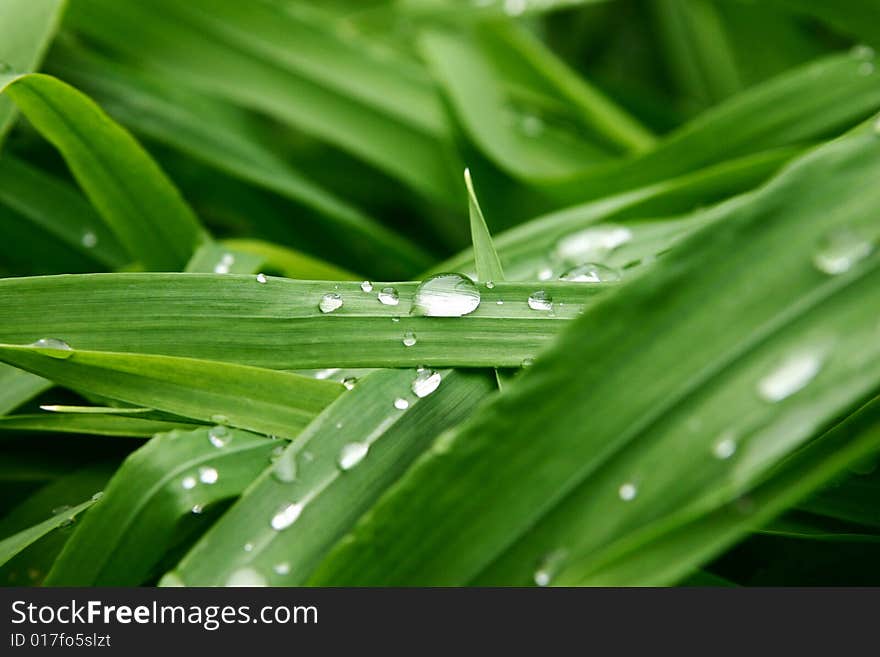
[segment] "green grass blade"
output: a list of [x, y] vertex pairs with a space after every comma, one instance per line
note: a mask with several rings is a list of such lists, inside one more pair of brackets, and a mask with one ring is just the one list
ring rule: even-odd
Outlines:
[[490, 233], [475, 193], [469, 170], [465, 168], [464, 177], [468, 195], [470, 225], [476, 273], [479, 281], [501, 282], [505, 279], [501, 263], [492, 241]]
[[283, 246], [259, 240], [247, 239], [227, 239], [222, 243], [237, 252], [248, 253], [263, 259], [268, 269], [288, 278], [307, 280], [354, 280], [361, 278], [354, 274], [335, 265]]
[[[439, 389], [421, 399], [411, 392], [417, 373], [411, 370], [381, 370], [359, 380], [353, 389], [324, 411], [279, 458], [272, 471], [264, 474], [202, 539], [177, 567], [174, 575], [188, 585], [224, 585], [250, 572], [274, 585], [302, 585], [329, 546], [333, 544], [429, 444], [433, 437], [467, 417], [493, 388], [485, 375], [443, 371]], [[303, 504], [302, 512], [288, 528], [275, 530], [271, 521], [277, 512], [293, 503]], [[408, 400], [408, 409], [395, 408], [395, 399]], [[342, 456], [347, 448], [352, 455], [344, 470]], [[244, 552], [242, 544], [249, 543], [253, 549]]]
[[149, 269], [172, 270], [181, 268], [195, 249], [206, 237], [195, 216], [163, 173], [130, 134], [106, 116], [102, 110], [88, 98], [60, 80], [45, 75], [31, 74], [0, 82], [0, 88], [37, 129], [61, 152], [75, 177], [95, 207], [132, 256]]
[[[301, 369], [329, 367], [518, 366], [552, 341], [565, 325], [613, 284], [551, 282], [499, 283], [492, 289], [481, 288], [481, 305], [472, 313], [461, 318], [410, 316], [416, 283], [373, 283], [371, 292], [364, 292], [360, 283], [304, 281], [270, 278], [262, 285], [255, 276], [204, 274], [97, 274], [0, 280], [0, 341], [11, 344], [28, 344], [43, 337], [65, 340], [74, 349], [155, 354], [240, 363], [276, 369]], [[527, 303], [528, 296], [542, 289], [556, 302], [551, 311], [531, 309]], [[318, 310], [325, 294], [340, 294], [344, 306], [328, 314]], [[393, 286], [399, 297], [398, 305], [381, 304], [376, 296], [383, 288]], [[64, 362], [46, 363], [31, 354], [27, 363], [61, 373]], [[406, 348], [402, 340], [406, 331], [414, 331], [418, 343]], [[26, 357], [26, 350], [15, 350], [17, 362]]]
[[237, 496], [269, 463], [269, 456], [279, 442], [238, 431], [229, 431], [229, 443], [219, 448], [209, 441], [208, 428], [191, 432], [161, 434], [129, 457], [113, 477], [95, 508], [79, 524], [47, 577], [46, 584], [54, 586], [140, 585], [148, 579], [166, 552], [196, 532], [203, 531], [209, 523], [212, 509]]
[[265, 260], [261, 256], [251, 253], [239, 252], [217, 243], [211, 242], [203, 245], [197, 249], [186, 266], [185, 271], [198, 273], [239, 274], [249, 274], [256, 273], [265, 265]]
[[0, 565], [5, 564], [32, 544], [49, 533], [67, 524], [92, 505], [95, 501], [89, 500], [74, 507], [62, 511], [45, 521], [0, 541]]
[[880, 48], [880, 7], [872, 0], [850, 0], [844, 3], [827, 2], [823, 0], [772, 0], [773, 3], [799, 13], [803, 13], [820, 19], [848, 34], [859, 37], [874, 46]]
[[30, 432], [63, 433], [141, 438], [149, 438], [158, 433], [179, 429], [186, 430], [195, 428], [192, 424], [134, 417], [122, 417], [118, 415], [82, 414], [63, 414], [46, 413], [42, 414], [12, 415], [0, 417], [0, 432]]
[[43, 378], [21, 370], [4, 365], [0, 365], [0, 416], [5, 415], [19, 406], [51, 387], [52, 383]]
[[0, 360], [39, 374], [62, 385], [119, 400], [205, 421], [236, 426], [264, 433], [292, 437], [344, 389], [340, 384], [287, 373], [227, 363], [152, 355], [111, 353], [75, 350], [65, 351], [26, 346], [0, 345]]
[[[707, 512], [733, 500], [827, 424], [859, 404], [880, 384], [880, 350], [872, 346], [877, 323], [871, 309], [880, 289], [880, 257], [860, 252], [849, 273], [830, 277], [813, 264], [829, 235], [845, 229], [874, 243], [878, 236], [871, 208], [880, 203], [880, 188], [867, 189], [864, 182], [880, 174], [876, 134], [855, 134], [802, 157], [761, 189], [716, 209], [715, 222], [676, 247], [643, 274], [594, 305], [525, 375], [412, 469], [319, 569], [313, 583], [384, 584], [528, 583], [543, 560], [561, 550], [570, 564], [590, 564], [604, 546], [636, 533], [641, 526], [678, 513]], [[735, 454], [715, 451], [729, 429]]]

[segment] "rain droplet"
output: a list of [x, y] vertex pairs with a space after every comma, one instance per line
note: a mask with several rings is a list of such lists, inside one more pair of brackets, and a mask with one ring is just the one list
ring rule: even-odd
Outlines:
[[342, 383], [347, 390], [352, 390], [355, 386], [357, 382], [357, 377], [348, 377], [343, 379]]
[[523, 368], [528, 368], [534, 365], [534, 359], [529, 357], [522, 359], [521, 366]]
[[733, 436], [729, 435], [729, 432], [725, 432], [725, 434], [713, 445], [712, 452], [715, 457], [721, 460], [725, 460], [731, 457], [736, 451], [737, 447], [737, 443]]
[[67, 343], [59, 339], [53, 338], [41, 338], [29, 345], [39, 349], [41, 353], [50, 357], [58, 359], [69, 359], [73, 354], [73, 350]]
[[372, 291], [373, 290], [373, 286], [371, 282], [364, 280], [360, 285], [361, 290], [364, 292], [368, 293]]
[[211, 467], [201, 467], [199, 470], [199, 479], [202, 483], [210, 485], [216, 483], [218, 480], [218, 472], [215, 468]]
[[341, 470], [346, 471], [351, 469], [358, 465], [366, 456], [369, 450], [369, 444], [361, 442], [352, 442], [343, 446], [340, 452], [337, 462]]
[[250, 542], [248, 542], [243, 546], [243, 550], [246, 552], [252, 552], [254, 548], [254, 544]]
[[82, 236], [81, 241], [82, 245], [87, 248], [92, 248], [96, 246], [98, 241], [97, 237], [95, 233], [91, 231], [86, 231]]
[[767, 402], [777, 402], [785, 399], [804, 388], [817, 375], [821, 368], [822, 361], [818, 354], [805, 352], [791, 356], [758, 382], [758, 394]]
[[208, 435], [210, 443], [217, 448], [225, 447], [231, 441], [231, 432], [224, 426], [218, 425], [211, 428]]
[[481, 299], [479, 290], [473, 281], [459, 274], [450, 273], [435, 275], [421, 282], [416, 290], [413, 301], [413, 314], [434, 317], [460, 317], [476, 310], [480, 304]]
[[442, 380], [440, 373], [432, 370], [424, 369], [420, 369], [417, 373], [416, 377], [411, 386], [412, 392], [419, 398], [424, 398], [437, 390]]
[[275, 465], [271, 472], [273, 478], [282, 483], [289, 483], [295, 480], [297, 475], [297, 467], [294, 453], [287, 452], [280, 455], [275, 462]]
[[270, 523], [272, 528], [277, 531], [283, 530], [291, 526], [299, 517], [303, 509], [303, 505], [299, 503], [290, 503], [283, 506], [272, 518]]
[[186, 490], [190, 490], [194, 488], [197, 484], [197, 479], [193, 476], [185, 476], [181, 482], [181, 486]]
[[550, 267], [546, 267], [539, 270], [537, 274], [538, 280], [543, 281], [549, 280], [553, 278], [553, 271]]
[[597, 263], [586, 263], [572, 268], [563, 273], [559, 278], [559, 280], [571, 282], [584, 282], [597, 283], [619, 281], [621, 278], [620, 270]]
[[229, 274], [231, 267], [234, 263], [235, 259], [233, 255], [229, 253], [224, 253], [219, 262], [214, 268], [214, 273], [223, 274]]
[[504, 301], [500, 299], [496, 301], [496, 305], [498, 305], [500, 306], [504, 304]]
[[873, 250], [873, 245], [866, 239], [852, 230], [844, 229], [829, 234], [820, 241], [819, 246], [813, 257], [813, 263], [821, 272], [831, 275], [841, 274], [850, 270], [854, 265], [868, 256]]
[[495, 287], [495, 283], [492, 281], [489, 281], [485, 282], [485, 287], [488, 289], [494, 289]]
[[397, 323], [400, 321], [400, 317], [398, 316], [392, 316], [391, 320], [392, 320], [393, 323]]
[[322, 313], [330, 313], [343, 306], [343, 300], [340, 294], [336, 293], [328, 293], [324, 295], [319, 303], [319, 308]]
[[263, 587], [267, 586], [267, 582], [264, 576], [255, 569], [251, 567], [246, 567], [235, 570], [226, 581], [226, 587]]
[[533, 576], [534, 583], [538, 586], [544, 587], [550, 585], [553, 580], [561, 569], [567, 556], [567, 552], [563, 550], [555, 550], [544, 557], [539, 564]]
[[633, 500], [636, 496], [638, 491], [636, 485], [630, 482], [622, 484], [618, 490], [618, 494], [621, 500], [625, 501], [629, 501]]
[[406, 410], [409, 406], [409, 402], [404, 398], [397, 398], [394, 402], [394, 407], [399, 410]]
[[258, 273], [256, 276], [256, 280], [259, 284], [263, 284], [267, 283], [267, 276], [263, 273]]
[[289, 574], [290, 570], [290, 564], [286, 562], [276, 564], [273, 568], [274, 572], [279, 575], [285, 575]]
[[547, 311], [552, 310], [552, 298], [549, 294], [542, 290], [533, 293], [529, 296], [527, 301], [529, 306], [532, 310]]
[[417, 342], [417, 338], [415, 334], [412, 330], [406, 330], [403, 336], [402, 342], [405, 347], [409, 347], [414, 346]]
[[399, 304], [399, 295], [396, 289], [392, 287], [385, 287], [378, 293], [377, 298], [381, 304], [395, 306]]
[[195, 515], [200, 515], [203, 511], [204, 507], [200, 504], [195, 504], [191, 509], [191, 513]]
[[557, 243], [556, 250], [559, 257], [570, 262], [600, 261], [614, 250], [631, 240], [633, 236], [631, 230], [623, 226], [608, 224], [606, 225], [594, 226], [567, 236], [563, 238]]

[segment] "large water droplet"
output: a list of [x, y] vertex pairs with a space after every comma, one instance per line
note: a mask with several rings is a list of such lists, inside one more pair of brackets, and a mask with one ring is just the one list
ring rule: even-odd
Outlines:
[[394, 407], [399, 410], [406, 410], [409, 406], [409, 401], [404, 398], [397, 398], [394, 402]]
[[557, 243], [556, 250], [558, 256], [567, 261], [574, 262], [591, 262], [600, 261], [617, 248], [630, 241], [633, 237], [631, 230], [623, 226], [608, 224], [595, 226], [566, 236]]
[[343, 446], [340, 452], [337, 462], [340, 468], [344, 471], [350, 470], [359, 464], [366, 456], [369, 450], [369, 444], [361, 442], [352, 442]]
[[283, 530], [291, 526], [299, 517], [304, 507], [299, 503], [290, 503], [283, 506], [272, 518], [270, 523], [272, 528], [277, 531]]
[[469, 314], [478, 308], [481, 300], [480, 293], [475, 283], [468, 278], [456, 273], [435, 275], [421, 282], [416, 290], [413, 301], [413, 314], [434, 317], [459, 317]]
[[360, 285], [361, 290], [364, 292], [370, 293], [373, 289], [373, 286], [371, 282], [364, 280]]
[[412, 383], [411, 388], [412, 392], [419, 398], [423, 398], [434, 392], [439, 386], [442, 380], [441, 375], [435, 371], [427, 369], [420, 369], [417, 373], [416, 377]]
[[218, 425], [211, 428], [208, 435], [210, 443], [218, 448], [224, 447], [231, 441], [231, 432], [224, 426]]
[[626, 482], [620, 486], [618, 490], [618, 494], [621, 500], [626, 501], [630, 501], [634, 499], [637, 495], [638, 490], [636, 485], [631, 482]]
[[73, 350], [67, 343], [59, 339], [53, 338], [41, 338], [29, 345], [39, 349], [41, 353], [47, 356], [58, 359], [69, 359], [73, 354]]
[[619, 270], [596, 263], [586, 263], [574, 267], [563, 273], [559, 278], [559, 280], [571, 282], [584, 282], [597, 283], [618, 281], [622, 278]]
[[871, 242], [852, 230], [842, 229], [828, 235], [820, 241], [818, 248], [813, 257], [813, 263], [822, 272], [831, 275], [841, 274], [847, 272], [857, 263], [870, 255], [874, 248]]
[[322, 313], [331, 313], [343, 306], [343, 300], [340, 294], [336, 293], [328, 293], [324, 295], [319, 303], [319, 308]]
[[822, 360], [818, 353], [804, 352], [790, 356], [771, 372], [759, 380], [757, 387], [759, 395], [765, 400], [771, 402], [777, 402], [785, 399], [804, 388], [817, 375], [821, 368]]
[[392, 287], [385, 287], [377, 295], [378, 300], [384, 305], [388, 305], [395, 306], [399, 304], [399, 295], [396, 289]]
[[540, 290], [533, 293], [529, 296], [527, 301], [529, 306], [532, 310], [547, 311], [552, 310], [552, 297], [547, 292]]
[[409, 347], [414, 346], [417, 342], [417, 338], [415, 334], [412, 330], [405, 330], [403, 337], [402, 342], [405, 347]]
[[267, 586], [266, 578], [258, 571], [251, 567], [245, 567], [236, 570], [231, 573], [226, 582], [226, 587], [263, 587]]
[[199, 470], [199, 480], [204, 484], [213, 484], [217, 482], [219, 477], [218, 472], [215, 468], [211, 467], [201, 467]]

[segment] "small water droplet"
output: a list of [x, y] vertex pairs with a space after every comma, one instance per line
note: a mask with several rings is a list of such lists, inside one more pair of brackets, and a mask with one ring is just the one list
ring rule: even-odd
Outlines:
[[277, 564], [273, 568], [274, 572], [279, 575], [285, 575], [289, 574], [290, 570], [290, 564], [286, 562], [282, 562]]
[[415, 291], [412, 314], [434, 317], [460, 317], [474, 311], [479, 307], [481, 299], [479, 290], [474, 282], [468, 278], [456, 273], [435, 275], [421, 282]]
[[417, 338], [415, 334], [412, 330], [405, 330], [403, 337], [402, 342], [405, 347], [409, 347], [414, 346], [417, 342]]
[[515, 17], [524, 13], [527, 7], [527, 0], [504, 0], [503, 11], [509, 16]]
[[822, 360], [818, 354], [809, 352], [804, 352], [792, 355], [759, 381], [757, 386], [760, 397], [769, 402], [778, 402], [787, 398], [807, 386], [821, 369]]
[[53, 338], [40, 338], [31, 344], [30, 346], [37, 348], [45, 355], [57, 359], [69, 359], [73, 354], [73, 350], [67, 343], [59, 339]]
[[96, 501], [100, 500], [104, 496], [104, 492], [102, 491], [98, 491], [91, 496], [91, 500]]
[[211, 428], [208, 435], [210, 443], [217, 448], [225, 447], [231, 441], [231, 432], [224, 426], [218, 425]]
[[521, 367], [526, 368], [528, 368], [534, 365], [534, 359], [529, 357], [523, 359], [521, 363]]
[[360, 285], [361, 290], [364, 292], [368, 293], [372, 291], [373, 289], [373, 285], [370, 281], [364, 280]]
[[485, 287], [488, 289], [494, 289], [495, 287], [495, 283], [492, 281], [489, 281], [485, 282]]
[[202, 504], [195, 504], [191, 509], [191, 513], [195, 515], [199, 515], [203, 512], [204, 508]]
[[600, 261], [614, 250], [631, 240], [633, 236], [630, 229], [620, 225], [606, 224], [607, 225], [594, 226], [567, 236], [561, 239], [556, 246], [557, 255], [564, 260], [571, 262], [596, 262]]
[[404, 398], [397, 398], [394, 402], [394, 407], [399, 410], [406, 410], [409, 406], [409, 402]]
[[822, 239], [813, 257], [813, 263], [822, 272], [831, 275], [841, 274], [847, 272], [857, 263], [872, 253], [873, 249], [871, 242], [852, 230], [842, 229], [831, 233]]
[[420, 369], [417, 373], [416, 377], [412, 383], [411, 388], [412, 392], [419, 398], [424, 398], [437, 390], [442, 380], [440, 373], [432, 370], [424, 369]]
[[199, 479], [202, 483], [210, 485], [216, 483], [219, 477], [218, 472], [215, 468], [211, 467], [201, 467], [199, 470]]
[[391, 320], [393, 323], [397, 323], [400, 321], [400, 317], [398, 316], [393, 316], [392, 315]]
[[331, 313], [343, 306], [343, 300], [340, 294], [336, 293], [328, 293], [324, 295], [319, 303], [319, 308], [322, 313]]
[[532, 310], [545, 311], [552, 310], [552, 298], [549, 294], [542, 290], [540, 290], [533, 293], [529, 296], [527, 301], [529, 306]]
[[566, 550], [556, 550], [543, 557], [534, 573], [533, 578], [534, 583], [538, 586], [543, 587], [550, 585], [564, 564], [567, 554]]
[[243, 550], [246, 552], [252, 552], [254, 548], [254, 544], [250, 542], [248, 542], [243, 546]]
[[264, 273], [258, 273], [256, 276], [256, 280], [259, 284], [263, 284], [267, 283], [268, 278], [267, 277]]
[[234, 263], [235, 259], [233, 255], [229, 253], [224, 253], [219, 262], [214, 268], [214, 273], [221, 274], [229, 274], [231, 267]]
[[258, 571], [251, 567], [245, 567], [235, 570], [230, 575], [226, 581], [226, 587], [263, 587], [267, 586], [266, 578]]
[[395, 306], [399, 304], [399, 295], [396, 289], [392, 287], [385, 287], [378, 293], [377, 298], [381, 304]]
[[289, 483], [295, 480], [297, 475], [296, 456], [294, 452], [286, 452], [279, 455], [271, 472], [272, 477], [276, 480], [282, 483]]
[[187, 476], [182, 479], [181, 484], [182, 488], [186, 490], [190, 490], [194, 488], [197, 484], [197, 479], [193, 476]]
[[352, 442], [343, 446], [338, 457], [337, 462], [340, 469], [344, 471], [350, 470], [359, 464], [366, 456], [369, 450], [369, 444], [361, 442]]
[[303, 505], [299, 503], [290, 503], [283, 506], [272, 518], [270, 524], [273, 529], [277, 531], [283, 530], [291, 526], [299, 517], [303, 509]]
[[218, 425], [225, 425], [229, 423], [229, 419], [226, 415], [222, 414], [213, 414], [210, 419], [213, 422]]
[[87, 248], [92, 248], [96, 246], [98, 241], [97, 237], [95, 233], [91, 231], [86, 231], [82, 236], [81, 241], [82, 245]]
[[621, 500], [625, 501], [629, 501], [633, 500], [636, 496], [638, 491], [636, 485], [630, 482], [628, 482], [621, 485], [618, 490], [618, 494]]
[[496, 305], [498, 305], [500, 306], [504, 304], [504, 301], [500, 299], [496, 301]]
[[538, 271], [537, 276], [538, 280], [543, 281], [551, 280], [553, 277], [553, 270], [548, 267], [544, 267]]
[[712, 449], [712, 452], [715, 457], [721, 460], [725, 460], [731, 457], [736, 451], [737, 447], [737, 443], [734, 437], [729, 432], [725, 432], [714, 445]]
[[352, 390], [355, 386], [357, 382], [357, 377], [348, 377], [343, 379], [342, 383], [347, 390]]
[[571, 282], [584, 282], [597, 283], [619, 281], [621, 278], [620, 270], [597, 263], [586, 263], [574, 267], [563, 273], [559, 278], [559, 280]]

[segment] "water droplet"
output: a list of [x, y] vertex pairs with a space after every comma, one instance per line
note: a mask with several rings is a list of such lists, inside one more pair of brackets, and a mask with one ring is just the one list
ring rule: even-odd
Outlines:
[[268, 278], [267, 277], [264, 273], [258, 273], [256, 276], [256, 280], [259, 284], [263, 284], [267, 283]]
[[195, 515], [198, 515], [202, 513], [204, 508], [202, 504], [195, 504], [191, 509], [191, 513]]
[[533, 293], [529, 296], [527, 301], [529, 306], [532, 310], [547, 311], [552, 310], [552, 298], [549, 294], [542, 290]]
[[92, 248], [96, 246], [98, 241], [97, 237], [95, 233], [91, 231], [86, 231], [82, 236], [81, 241], [82, 245], [87, 248]]
[[721, 460], [725, 460], [731, 457], [736, 451], [737, 447], [737, 443], [735, 439], [729, 432], [725, 432], [714, 445], [712, 449], [712, 452], [715, 457]]
[[214, 268], [214, 273], [221, 274], [229, 274], [231, 267], [234, 263], [235, 259], [233, 255], [229, 253], [224, 253], [219, 262]]
[[100, 500], [104, 495], [104, 491], [98, 491], [91, 496], [91, 500], [96, 501]]
[[291, 526], [299, 517], [303, 509], [303, 505], [299, 503], [290, 503], [283, 506], [272, 518], [270, 523], [272, 528], [277, 531], [283, 530]]
[[553, 278], [553, 271], [550, 267], [546, 267], [539, 270], [537, 274], [538, 280], [543, 281], [549, 280]]
[[596, 263], [586, 263], [574, 267], [563, 273], [559, 278], [559, 280], [571, 282], [584, 282], [597, 283], [619, 281], [621, 278], [620, 270]]
[[570, 262], [593, 262], [600, 261], [614, 250], [631, 240], [633, 236], [631, 230], [625, 227], [611, 224], [594, 226], [567, 236], [563, 238], [557, 243], [556, 250], [558, 257]]
[[211, 467], [201, 467], [199, 470], [199, 480], [203, 483], [208, 485], [216, 483], [218, 480], [218, 472], [215, 468]]
[[226, 415], [222, 414], [213, 414], [210, 419], [213, 422], [218, 425], [225, 425], [229, 423], [229, 419]]
[[406, 330], [403, 336], [402, 342], [405, 347], [409, 347], [414, 346], [417, 342], [417, 338], [415, 334], [412, 330]]
[[400, 317], [398, 316], [392, 316], [391, 320], [392, 320], [393, 323], [397, 323], [400, 321]]
[[813, 257], [813, 263], [822, 272], [831, 275], [841, 274], [850, 270], [854, 265], [868, 256], [873, 250], [873, 244], [862, 236], [851, 230], [843, 229], [829, 234], [820, 241], [819, 246]]
[[361, 291], [368, 293], [372, 291], [373, 290], [373, 286], [371, 282], [366, 280], [360, 284]]
[[419, 398], [424, 398], [437, 390], [442, 380], [440, 373], [432, 370], [424, 369], [420, 369], [417, 373], [416, 377], [411, 386], [412, 392]]
[[361, 442], [352, 442], [343, 446], [340, 452], [337, 462], [341, 470], [346, 471], [351, 469], [358, 465], [366, 456], [369, 450], [369, 444]]
[[406, 410], [409, 406], [409, 402], [404, 398], [397, 398], [394, 402], [394, 407], [399, 410]]
[[186, 490], [190, 490], [194, 488], [197, 484], [197, 479], [193, 476], [185, 476], [181, 482], [181, 486]]
[[226, 587], [263, 587], [267, 586], [267, 582], [264, 576], [255, 569], [251, 567], [246, 567], [235, 570], [229, 577], [226, 582]]
[[533, 137], [538, 136], [544, 132], [545, 126], [544, 121], [539, 116], [532, 114], [525, 114], [520, 119], [519, 126], [521, 130], [526, 136]]
[[818, 354], [803, 352], [789, 357], [767, 375], [758, 381], [758, 394], [767, 402], [777, 402], [785, 399], [804, 388], [817, 375], [821, 368], [822, 360]]
[[567, 554], [566, 550], [555, 550], [544, 557], [539, 564], [533, 576], [533, 580], [536, 585], [542, 587], [550, 585], [564, 564]]
[[485, 287], [488, 289], [494, 289], [495, 287], [495, 283], [492, 281], [489, 281], [485, 282]]
[[328, 293], [324, 295], [319, 303], [319, 308], [322, 313], [330, 313], [343, 306], [343, 300], [340, 294], [336, 293]]
[[638, 491], [636, 485], [630, 482], [622, 484], [618, 490], [618, 494], [621, 500], [625, 501], [629, 501], [633, 500], [636, 496]]
[[528, 368], [534, 365], [534, 359], [529, 357], [522, 359], [521, 366], [523, 368]]
[[479, 290], [473, 281], [459, 274], [450, 273], [435, 275], [421, 282], [416, 290], [413, 301], [413, 314], [434, 317], [460, 317], [476, 310], [480, 304], [481, 299]]
[[500, 306], [504, 304], [504, 301], [500, 299], [496, 301], [496, 305], [498, 305]]
[[246, 552], [252, 552], [254, 548], [254, 544], [250, 542], [248, 542], [243, 546], [243, 550]]
[[285, 575], [289, 574], [290, 570], [290, 564], [286, 562], [276, 564], [273, 568], [274, 572], [279, 575]]
[[281, 454], [275, 462], [275, 465], [271, 472], [273, 478], [282, 483], [289, 483], [295, 480], [297, 475], [296, 457], [295, 453], [289, 452]]
[[357, 377], [348, 377], [342, 380], [344, 387], [348, 390], [352, 390], [355, 386], [357, 382]]
[[59, 339], [53, 338], [41, 338], [29, 345], [39, 349], [41, 353], [50, 357], [58, 359], [69, 359], [72, 355], [72, 348], [65, 342]]
[[527, 7], [527, 0], [504, 0], [503, 11], [509, 16], [518, 16], [524, 13]]
[[225, 447], [231, 441], [231, 433], [225, 426], [219, 425], [211, 428], [208, 435], [210, 443], [217, 448]]
[[377, 298], [381, 304], [395, 306], [399, 304], [399, 295], [396, 289], [392, 287], [385, 287], [378, 293]]

